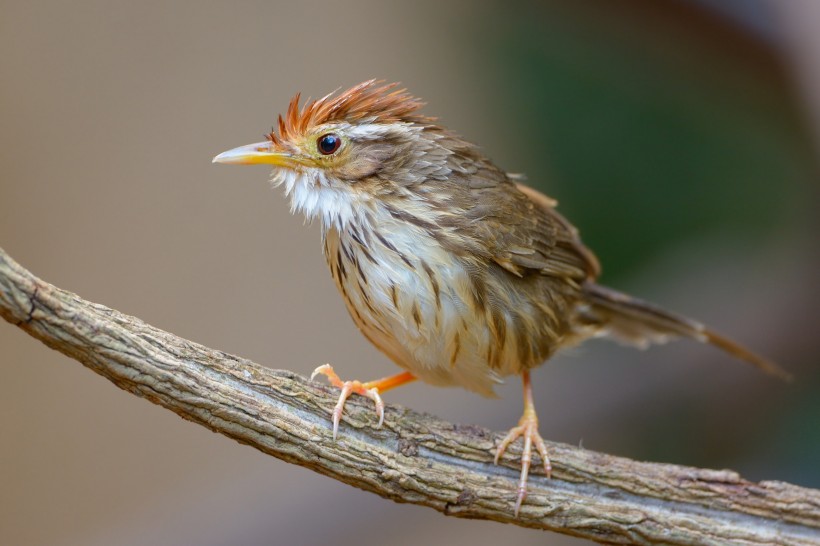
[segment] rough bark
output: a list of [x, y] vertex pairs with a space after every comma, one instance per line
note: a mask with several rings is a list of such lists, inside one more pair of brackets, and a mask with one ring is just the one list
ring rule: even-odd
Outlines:
[[452, 424], [402, 407], [388, 406], [384, 426], [378, 430], [371, 402], [354, 397], [347, 405], [338, 442], [332, 440], [329, 417], [338, 393], [285, 370], [275, 370], [186, 340], [44, 282], [17, 264], [0, 249], [0, 315], [32, 336], [105, 377], [119, 387], [162, 406], [189, 420], [278, 458], [302, 466], [395, 501], [425, 505], [451, 516], [485, 519], [559, 532], [613, 544], [671, 544], [820, 545], [820, 492], [773, 480], [753, 484], [730, 470], [712, 470], [636, 461], [549, 442], [554, 474], [550, 481], [534, 469], [528, 496], [517, 519], [513, 515], [520, 451], [514, 445], [499, 466], [493, 465], [493, 451], [502, 435], [477, 427]]

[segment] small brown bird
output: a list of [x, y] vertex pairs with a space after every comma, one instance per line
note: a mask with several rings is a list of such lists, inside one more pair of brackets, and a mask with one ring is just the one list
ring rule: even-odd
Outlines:
[[712, 344], [772, 374], [787, 377], [782, 369], [700, 324], [594, 283], [601, 270], [594, 254], [582, 244], [576, 229], [555, 210], [556, 201], [522, 184], [491, 162], [477, 147], [417, 112], [424, 104], [401, 89], [370, 80], [337, 95], [331, 94], [300, 107], [298, 94], [291, 100], [286, 115], [278, 118], [278, 133], [270, 132], [266, 141], [230, 150], [214, 157], [214, 163], [274, 165], [272, 181], [291, 197], [291, 208], [321, 222], [325, 257], [352, 318], [365, 337], [405, 371], [393, 376], [369, 382], [342, 381], [329, 365], [319, 366], [312, 375], [324, 374], [342, 391], [332, 416], [335, 439], [346, 399], [354, 392], [375, 400], [381, 426], [383, 414], [382, 392], [417, 379], [438, 386], [459, 386], [489, 397], [504, 376], [521, 375], [524, 389], [524, 413], [495, 451], [496, 464], [509, 444], [521, 436], [524, 442], [515, 509], [516, 516], [525, 497], [534, 444], [548, 476], [552, 473], [546, 447], [539, 433], [529, 373], [559, 350], [592, 337], [606, 337], [641, 347], [682, 337]]

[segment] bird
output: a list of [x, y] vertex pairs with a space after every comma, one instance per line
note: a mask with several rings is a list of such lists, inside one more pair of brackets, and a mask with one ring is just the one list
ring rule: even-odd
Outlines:
[[496, 465], [512, 442], [523, 439], [514, 509], [516, 518], [526, 498], [529, 472], [536, 451], [549, 478], [553, 468], [539, 429], [531, 380], [531, 372], [561, 350], [598, 336], [642, 348], [681, 337], [708, 343], [777, 377], [790, 377], [782, 368], [696, 321], [596, 283], [602, 271], [595, 255], [581, 241], [578, 230], [556, 210], [557, 202], [498, 167], [480, 149], [420, 111], [425, 104], [396, 83], [370, 80], [301, 105], [297, 93], [264, 141], [232, 149], [215, 156], [212, 162], [226, 164], [260, 164], [272, 166], [271, 182], [290, 198], [290, 210], [320, 224], [323, 249], [330, 272], [353, 321], [365, 337], [404, 371], [374, 381], [342, 380], [328, 363], [315, 369], [310, 379], [323, 374], [341, 393], [331, 415], [335, 440], [346, 400], [354, 393], [373, 399], [381, 427], [384, 419], [382, 393], [415, 380], [438, 386], [457, 386], [490, 398], [506, 376], [522, 377], [524, 408], [520, 420], [495, 447]]

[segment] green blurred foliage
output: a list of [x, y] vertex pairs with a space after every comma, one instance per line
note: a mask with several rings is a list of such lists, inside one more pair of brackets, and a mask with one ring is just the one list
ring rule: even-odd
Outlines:
[[509, 151], [516, 169], [523, 166], [529, 176], [529, 183], [559, 199], [562, 211], [580, 228], [586, 242], [601, 257], [607, 281], [620, 276], [678, 241], [726, 229], [756, 240], [795, 220], [795, 210], [817, 168], [786, 75], [769, 46], [707, 17], [699, 18], [686, 11], [633, 3], [585, 2], [524, 2], [519, 10], [486, 11], [478, 25], [469, 27], [479, 34], [486, 59], [505, 76], [495, 91], [506, 115], [512, 115], [523, 147]]

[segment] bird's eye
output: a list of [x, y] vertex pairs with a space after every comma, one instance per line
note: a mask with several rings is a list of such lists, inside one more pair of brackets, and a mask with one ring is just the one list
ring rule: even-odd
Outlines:
[[337, 151], [341, 145], [341, 138], [331, 132], [318, 138], [317, 143], [318, 150], [324, 155], [330, 155]]

